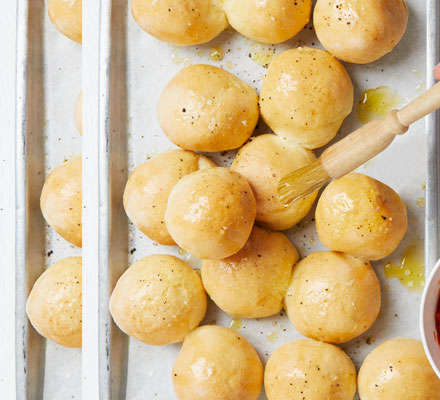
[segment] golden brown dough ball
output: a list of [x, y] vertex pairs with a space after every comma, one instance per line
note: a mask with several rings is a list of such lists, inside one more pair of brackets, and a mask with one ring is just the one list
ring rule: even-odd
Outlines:
[[220, 0], [131, 0], [131, 8], [132, 14], [136, 22], [143, 30], [161, 41], [169, 42], [178, 45], [193, 45], [208, 42], [217, 36], [228, 27], [228, 22], [225, 14], [221, 6]]
[[414, 339], [402, 338], [396, 338], [382, 343], [366, 357], [360, 369], [358, 378], [359, 392], [361, 400], [439, 400], [440, 396], [440, 381], [434, 372], [425, 354], [422, 343]]
[[287, 40], [291, 38], [301, 31], [309, 21], [311, 12], [312, 4], [312, 0], [298, 0], [294, 1], [288, 0], [224, 0], [223, 6], [230, 24], [236, 30], [245, 36], [256, 41], [264, 43], [279, 43]]
[[130, 176], [127, 182], [124, 193], [124, 207], [127, 214], [130, 219], [145, 235], [163, 245], [171, 245], [176, 244], [168, 232], [164, 220], [164, 216], [170, 191], [182, 177], [200, 169], [215, 167], [217, 165], [205, 157], [187, 150], [173, 150], [157, 155], [152, 159], [136, 167]]
[[257, 206], [256, 220], [263, 226], [276, 230], [285, 230], [291, 228], [306, 216], [310, 210], [317, 196], [317, 192], [286, 207], [279, 199], [277, 189], [278, 183], [281, 178], [293, 170], [300, 168], [315, 161], [316, 157], [311, 151], [305, 149], [291, 140], [270, 134], [266, 134], [254, 138], [240, 149], [232, 165], [232, 169], [243, 175], [249, 182], [255, 195]]
[[82, 135], [82, 91], [81, 91], [78, 96], [75, 103], [74, 112], [74, 118], [76, 126], [81, 135]]
[[48, 0], [47, 4], [49, 17], [56, 29], [72, 40], [78, 43], [82, 43], [82, 0]]
[[409, 12], [405, 0], [318, 0], [314, 10], [314, 25], [317, 36], [324, 47], [336, 57], [344, 61], [361, 64], [369, 63], [378, 59], [388, 53], [398, 44], [406, 30]]
[[228, 257], [236, 253], [244, 246], [250, 235], [255, 218], [256, 208], [255, 199], [251, 188], [245, 178], [238, 173], [225, 168], [214, 168], [201, 170], [185, 176], [175, 185], [170, 194], [165, 214], [166, 227], [171, 236], [179, 246], [193, 255], [201, 259], [220, 259]]
[[380, 311], [381, 299], [380, 285], [377, 277], [370, 263], [342, 253], [332, 252], [317, 252], [311, 254], [302, 260], [294, 267], [292, 280], [286, 295], [285, 304], [288, 316], [298, 331], [304, 335], [313, 339], [333, 343], [344, 343], [360, 335], [370, 328], [375, 321]]
[[319, 199], [316, 211], [316, 226], [318, 235], [322, 243], [329, 249], [346, 253], [369, 260], [377, 260], [386, 257], [396, 249], [404, 236], [407, 228], [407, 216], [405, 204], [395, 191], [383, 183], [365, 175], [357, 173], [352, 173], [330, 183], [324, 191]]
[[36, 330], [43, 336], [63, 346], [70, 347], [81, 347], [82, 343], [82, 261], [81, 257], [73, 257], [63, 259], [55, 263], [46, 270], [36, 281], [29, 295], [27, 302], [26, 309], [29, 319]]
[[150, 255], [138, 261], [125, 271], [118, 281], [112, 293], [110, 300], [110, 311], [115, 322], [122, 331], [138, 340], [151, 345], [164, 345], [179, 342], [201, 322], [205, 315], [207, 306], [207, 301], [205, 292], [198, 274], [185, 262], [171, 255]]
[[264, 380], [264, 384], [268, 400], [353, 400], [356, 390], [356, 371], [351, 359], [338, 347], [325, 343], [309, 340], [295, 340], [280, 347], [271, 355], [266, 365]]
[[172, 377], [175, 392], [179, 400], [256, 400], [260, 394], [263, 378], [263, 367], [258, 355], [252, 346], [244, 337], [230, 329], [218, 326], [211, 326], [207, 325], [198, 328], [188, 335], [185, 340], [172, 370]]
[[53, 169], [46, 179], [40, 198], [40, 208], [45, 219], [50, 226], [67, 241], [79, 247], [82, 247], [82, 156], [77, 156], [70, 161]]
[[188, 150], [215, 152], [238, 148], [249, 139], [257, 123], [259, 115], [258, 104], [258, 96], [254, 89], [232, 74], [220, 68], [208, 65], [193, 65], [183, 69], [170, 81], [161, 94], [158, 105], [158, 115], [160, 126], [168, 138], [177, 145]]
[[298, 47], [281, 53], [274, 58], [263, 81], [260, 97], [260, 110], [262, 118], [273, 131], [277, 134], [294, 140], [305, 148], [312, 149], [320, 147], [329, 142], [336, 134], [343, 121], [351, 112], [353, 105], [353, 87], [349, 76], [342, 64], [326, 51], [304, 47]]
[[286, 236], [281, 233], [259, 228], [254, 226], [250, 237], [245, 246], [236, 254], [221, 260], [205, 260], [202, 265], [202, 280], [205, 288], [211, 298], [222, 310], [231, 315], [242, 318], [257, 318], [266, 317], [278, 313], [282, 308], [283, 300], [290, 282], [293, 265], [298, 261], [298, 252]]

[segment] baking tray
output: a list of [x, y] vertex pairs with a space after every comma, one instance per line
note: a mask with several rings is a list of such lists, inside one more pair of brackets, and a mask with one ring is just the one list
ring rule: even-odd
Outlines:
[[15, 352], [16, 398], [20, 400], [35, 399], [79, 399], [81, 391], [81, 349], [68, 349], [46, 340], [35, 331], [28, 321], [25, 309], [27, 296], [35, 281], [47, 267], [64, 257], [81, 255], [81, 250], [68, 243], [47, 226], [41, 214], [39, 202], [42, 186], [49, 171], [81, 152], [81, 138], [76, 129], [73, 118], [74, 103], [81, 87], [81, 47], [63, 36], [54, 28], [49, 20], [44, 0], [18, 0], [17, 5], [16, 84], [16, 202], [15, 258], [16, 274], [16, 347]]
[[[198, 268], [199, 262], [177, 248], [157, 245], [144, 236], [127, 220], [122, 205], [122, 193], [128, 173], [136, 166], [158, 153], [173, 147], [160, 130], [156, 115], [157, 100], [166, 83], [184, 66], [196, 63], [209, 63], [229, 70], [258, 90], [266, 70], [257, 63], [271, 54], [300, 45], [320, 46], [310, 24], [292, 40], [276, 46], [261, 45], [245, 39], [230, 28], [208, 44], [179, 48], [156, 40], [142, 31], [132, 19], [127, 0], [102, 0], [99, 12], [99, 36], [95, 43], [99, 58], [99, 87], [94, 96], [99, 112], [97, 144], [90, 143], [88, 158], [98, 157], [99, 162], [89, 174], [90, 183], [99, 181], [99, 197], [89, 205], [99, 210], [100, 228], [96, 234], [99, 256], [99, 273], [88, 268], [86, 272], [96, 284], [98, 310], [84, 316], [99, 332], [98, 348], [84, 351], [95, 365], [96, 387], [90, 384], [91, 393], [99, 393], [100, 399], [175, 399], [171, 379], [171, 367], [180, 348], [179, 344], [160, 347], [148, 346], [125, 336], [115, 327], [108, 310], [108, 300], [117, 277], [136, 260], [153, 253], [169, 253], [185, 259]], [[427, 268], [433, 265], [432, 261], [438, 257], [438, 143], [436, 136], [438, 117], [417, 123], [407, 134], [395, 141], [391, 147], [358, 170], [385, 182], [399, 192], [408, 206], [409, 228], [406, 237], [393, 255], [373, 264], [381, 283], [383, 302], [381, 313], [373, 327], [360, 337], [341, 346], [352, 358], [358, 369], [365, 356], [379, 343], [395, 336], [420, 337], [417, 323], [420, 294], [407, 291], [396, 279], [386, 280], [383, 267], [388, 260], [399, 260], [408, 244], [425, 241]], [[392, 53], [367, 66], [346, 65], [354, 84], [356, 101], [364, 89], [387, 85], [396, 90], [405, 102], [417, 96], [431, 80], [433, 64], [439, 58], [439, 6], [436, 0], [429, 1], [423, 8], [418, 0], [408, 0], [410, 19], [408, 29], [402, 41]], [[257, 320], [244, 320], [240, 331], [256, 348], [264, 363], [274, 350], [285, 343], [302, 337], [283, 315]], [[303, 257], [312, 251], [323, 249], [316, 237], [312, 211], [305, 220], [287, 233]], [[205, 322], [228, 326], [232, 320], [210, 302]], [[344, 123], [336, 141], [360, 125], [354, 112]], [[221, 165], [230, 165], [234, 152], [208, 155]], [[227, 51], [221, 62], [210, 60], [209, 51], [216, 45]], [[267, 127], [260, 123], [256, 132], [267, 132]], [[425, 196], [426, 181], [426, 219], [422, 200]], [[86, 135], [86, 142], [97, 140]], [[259, 399], [266, 399], [263, 392]]]

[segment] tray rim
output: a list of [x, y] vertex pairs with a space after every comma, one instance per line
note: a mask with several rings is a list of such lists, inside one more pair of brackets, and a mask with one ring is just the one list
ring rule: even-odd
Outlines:
[[[16, 399], [21, 400], [38, 398], [42, 396], [44, 384], [44, 352], [45, 340], [37, 337], [37, 344], [36, 348], [29, 345], [32, 329], [26, 313], [26, 301], [28, 293], [27, 283], [28, 275], [28, 256], [29, 252], [28, 239], [28, 229], [29, 211], [27, 202], [28, 198], [28, 186], [29, 182], [28, 175], [28, 108], [29, 84], [28, 80], [30, 68], [29, 56], [30, 50], [29, 44], [30, 0], [18, 0], [17, 5], [17, 31], [16, 54], [16, 109], [15, 154], [15, 265], [16, 272], [15, 283], [15, 382]], [[39, 360], [36, 366], [29, 360], [35, 357]]]
[[[440, 111], [426, 117], [427, 149], [427, 156], [426, 197], [425, 222], [425, 267], [427, 278], [440, 256], [440, 161], [439, 157], [440, 153], [440, 140], [437, 135], [440, 130]], [[427, 87], [433, 86], [435, 80], [432, 72], [435, 65], [440, 62], [440, 3], [436, 0], [428, 0], [427, 7]]]

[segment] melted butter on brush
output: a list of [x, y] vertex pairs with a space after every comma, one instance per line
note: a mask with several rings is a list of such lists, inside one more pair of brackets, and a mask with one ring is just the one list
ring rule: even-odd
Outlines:
[[389, 87], [387, 86], [382, 86], [375, 89], [368, 89], [361, 94], [357, 109], [357, 115], [360, 122], [367, 123], [375, 119], [382, 118], [386, 116], [391, 111], [402, 105], [403, 101], [399, 94]]
[[425, 283], [425, 271], [423, 251], [423, 243], [419, 241], [410, 245], [406, 248], [399, 264], [392, 261], [386, 263], [384, 267], [386, 279], [397, 278], [402, 285], [409, 290], [415, 292], [420, 292], [423, 290]]

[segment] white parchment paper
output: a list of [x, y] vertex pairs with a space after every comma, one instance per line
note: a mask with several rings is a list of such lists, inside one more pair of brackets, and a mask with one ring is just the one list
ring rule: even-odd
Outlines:
[[[256, 44], [230, 29], [208, 44], [181, 48], [172, 46], [154, 39], [139, 28], [127, 9], [126, 24], [128, 107], [128, 140], [130, 171], [139, 164], [158, 153], [174, 147], [161, 131], [156, 115], [158, 97], [166, 84], [180, 69], [189, 64], [206, 63], [221, 67], [235, 74], [259, 91], [264, 76], [267, 70], [255, 62], [249, 55], [281, 51], [301, 45], [320, 47], [310, 23], [299, 35], [288, 42], [274, 46]], [[417, 199], [424, 197], [425, 161], [425, 133], [423, 121], [413, 125], [407, 134], [398, 138], [385, 152], [358, 170], [389, 185], [401, 195], [407, 205], [409, 220], [408, 233], [398, 249], [387, 259], [373, 263], [382, 287], [382, 308], [379, 318], [370, 330], [358, 338], [341, 346], [351, 356], [358, 369], [367, 354], [382, 341], [399, 336], [419, 338], [418, 321], [420, 293], [410, 292], [395, 279], [387, 280], [384, 275], [384, 265], [389, 260], [399, 261], [404, 249], [418, 238], [423, 240], [424, 218], [424, 209], [417, 204]], [[355, 108], [362, 90], [386, 85], [398, 92], [405, 102], [417, 96], [425, 84], [426, 49], [425, 4], [417, 0], [408, 0], [410, 15], [408, 29], [403, 39], [393, 52], [376, 62], [366, 66], [346, 64], [355, 88]], [[130, 338], [127, 397], [131, 400], [152, 399], [170, 400], [175, 398], [171, 381], [171, 369], [181, 345], [152, 347]], [[254, 345], [264, 363], [276, 348], [285, 343], [302, 337], [283, 314], [259, 320], [242, 320], [243, 326], [239, 331]], [[287, 233], [303, 257], [311, 252], [324, 249], [317, 237], [313, 223], [314, 209], [304, 220]], [[149, 254], [168, 253], [184, 258], [189, 256], [178, 252], [178, 248], [156, 245], [130, 224], [130, 264]], [[205, 322], [228, 326], [232, 319], [210, 302]], [[335, 141], [360, 126], [355, 112], [346, 119]], [[222, 165], [229, 165], [235, 152], [208, 155]], [[226, 54], [223, 60], [218, 62], [212, 61], [209, 56], [210, 50], [215, 46], [225, 49]], [[261, 122], [256, 132], [267, 133], [267, 128]], [[263, 392], [260, 399], [266, 398]], [[191, 261], [195, 267], [198, 262]]]

